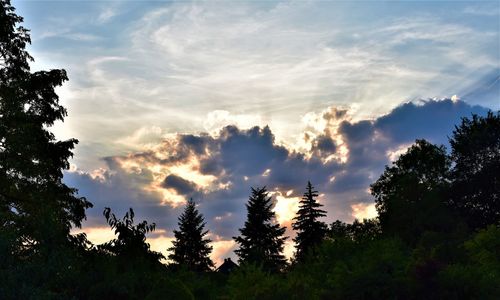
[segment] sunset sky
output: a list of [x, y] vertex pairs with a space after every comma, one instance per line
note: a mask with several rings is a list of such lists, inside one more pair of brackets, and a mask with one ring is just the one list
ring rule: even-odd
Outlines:
[[[165, 253], [186, 199], [193, 197], [206, 220], [214, 248], [213, 259], [218, 263], [225, 257], [232, 256], [235, 245], [231, 237], [236, 236], [246, 217], [245, 205], [252, 186], [267, 186], [276, 201], [275, 209], [279, 223], [289, 226], [308, 180], [320, 191], [319, 199], [329, 213], [326, 222], [376, 216], [369, 187], [380, 175], [384, 168], [418, 138], [445, 145], [460, 117], [500, 109], [500, 2], [400, 2], [232, 1], [156, 2], [136, 1], [14, 1], [13, 5], [25, 19], [24, 26], [31, 29], [32, 44], [29, 49], [35, 60], [32, 70], [65, 68], [70, 80], [57, 90], [70, 116], [52, 129], [60, 139], [79, 138], [71, 168], [65, 175], [65, 183], [76, 188], [95, 205], [88, 212], [84, 230], [95, 243], [107, 241], [113, 236], [102, 215], [103, 208], [109, 205], [119, 217], [130, 207], [134, 208], [137, 220], [156, 222], [158, 230], [147, 238], [154, 249]], [[293, 252], [293, 243], [289, 238], [287, 255]]]

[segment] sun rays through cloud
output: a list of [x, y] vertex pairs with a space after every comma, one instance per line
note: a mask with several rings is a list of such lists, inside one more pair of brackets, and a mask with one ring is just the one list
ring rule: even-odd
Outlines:
[[[287, 234], [293, 237], [291, 226], [307, 182], [311, 181], [320, 192], [319, 200], [328, 212], [328, 221], [373, 218], [377, 216], [369, 188], [386, 165], [401, 155], [416, 138], [426, 137], [433, 142], [447, 144], [445, 137], [462, 115], [473, 113], [483, 114], [488, 110], [478, 106], [471, 106], [460, 100], [443, 99], [406, 103], [375, 119], [354, 120], [349, 109], [331, 107], [319, 112], [309, 114], [304, 123], [301, 147], [279, 142], [269, 126], [241, 129], [233, 124], [220, 128], [218, 132], [193, 134], [167, 134], [155, 144], [145, 145], [143, 151], [134, 151], [127, 154], [105, 158], [106, 166], [89, 172], [80, 169], [74, 165], [66, 175], [66, 181], [80, 188], [80, 193], [94, 200], [96, 209], [90, 209], [88, 225], [98, 228], [89, 235], [97, 241], [104, 232], [98, 209], [112, 205], [123, 210], [132, 206], [159, 224], [159, 228], [165, 232], [163, 240], [169, 239], [176, 224], [176, 216], [189, 198], [195, 199], [206, 218], [218, 246], [214, 259], [219, 262], [223, 257], [216, 255], [233, 256], [228, 249], [233, 249], [232, 238], [244, 221], [244, 204], [247, 200], [250, 186], [267, 186], [273, 199], [277, 222], [287, 228]], [[159, 240], [152, 239], [152, 245], [159, 245]], [[293, 253], [292, 248], [287, 248], [289, 254]], [[413, 127], [415, 122], [422, 126]], [[117, 192], [125, 186], [125, 191]], [[290, 240], [287, 247], [292, 247]]]
[[446, 137], [461, 117], [500, 108], [498, 28], [498, 16], [488, 4], [440, 3], [434, 10], [421, 3], [279, 2], [101, 2], [41, 3], [14, 1], [32, 29], [33, 44], [30, 50], [37, 59], [32, 65], [33, 70], [66, 67], [70, 82], [56, 90], [70, 115], [52, 129], [60, 139], [75, 137], [80, 140], [65, 180], [96, 204], [88, 213], [89, 236], [99, 242], [104, 238], [102, 210], [107, 205], [122, 211], [132, 206], [146, 218], [158, 223], [166, 243], [176, 225], [176, 218], [189, 197], [197, 201], [219, 243], [217, 255], [226, 255], [232, 246], [230, 242], [244, 219], [244, 206], [251, 186], [267, 186], [273, 194], [278, 223], [290, 226], [307, 181], [311, 180], [322, 194], [321, 202], [328, 211], [328, 221], [375, 217], [375, 212], [369, 188], [386, 165], [398, 158], [417, 137], [447, 145]]

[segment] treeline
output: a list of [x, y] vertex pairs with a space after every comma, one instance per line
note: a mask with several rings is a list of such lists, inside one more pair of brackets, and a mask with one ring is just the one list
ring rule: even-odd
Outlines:
[[25, 48], [30, 42], [29, 31], [19, 25], [22, 21], [8, 0], [1, 0], [0, 19], [0, 299], [316, 299], [500, 299], [500, 112], [465, 118], [456, 127], [450, 138], [451, 151], [419, 139], [371, 185], [379, 218], [348, 223], [337, 221], [328, 225], [320, 220], [327, 214], [316, 200], [318, 193], [309, 182], [293, 225], [297, 249], [290, 263], [283, 255], [285, 229], [276, 222], [271, 199], [265, 188], [253, 188], [247, 204], [247, 219], [235, 239], [240, 267], [229, 273], [217, 272], [209, 256], [212, 250], [205, 221], [191, 199], [181, 214], [167, 265], [162, 263], [163, 255], [150, 249], [145, 236], [156, 228], [145, 220], [136, 224], [132, 208], [123, 218], [116, 217], [108, 207], [102, 214], [117, 238], [101, 245], [92, 245], [83, 234], [71, 235], [71, 229], [80, 226], [91, 203], [62, 182], [63, 174], [77, 140], [57, 141], [47, 128], [67, 115], [53, 89], [68, 79], [64, 70], [30, 72], [29, 62], [33, 60]]

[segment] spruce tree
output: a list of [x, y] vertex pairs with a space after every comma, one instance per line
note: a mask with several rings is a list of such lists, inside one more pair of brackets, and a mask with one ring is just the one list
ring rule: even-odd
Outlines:
[[309, 252], [314, 250], [314, 249], [325, 237], [327, 230], [327, 225], [323, 222], [319, 221], [318, 218], [326, 216], [326, 211], [320, 209], [323, 205], [317, 202], [315, 198], [319, 195], [317, 190], [316, 192], [310, 182], [308, 182], [306, 190], [302, 198], [297, 215], [293, 220], [297, 220], [292, 224], [292, 228], [297, 231], [297, 235], [294, 239], [296, 246], [296, 252], [295, 257], [297, 261], [302, 261]]
[[283, 253], [285, 237], [284, 238], [285, 228], [277, 224], [275, 214], [272, 210], [273, 203], [265, 187], [261, 188], [252, 188], [252, 193], [246, 206], [247, 210], [247, 219], [243, 228], [239, 229], [241, 235], [233, 239], [241, 245], [235, 252], [239, 258], [239, 262], [244, 264], [249, 263], [262, 266], [264, 270], [275, 272], [282, 270], [286, 265], [286, 259]]
[[196, 208], [195, 203], [191, 198], [187, 204], [182, 214], [180, 215], [178, 220], [179, 230], [174, 230], [174, 234], [176, 239], [173, 243], [173, 247], [167, 249], [174, 252], [168, 256], [173, 262], [175, 264], [187, 267], [189, 270], [202, 272], [211, 270], [214, 266], [214, 265], [209, 256], [213, 248], [208, 244], [212, 241], [205, 237], [209, 231], [204, 229], [206, 224], [203, 217]]

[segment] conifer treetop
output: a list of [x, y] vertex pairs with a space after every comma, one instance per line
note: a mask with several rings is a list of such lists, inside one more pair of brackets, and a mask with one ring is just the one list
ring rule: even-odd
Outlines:
[[211, 240], [205, 237], [208, 235], [209, 231], [205, 229], [206, 223], [202, 214], [200, 214], [192, 197], [187, 203], [183, 213], [179, 216], [178, 221], [179, 230], [174, 230], [175, 241], [173, 241], [173, 246], [167, 250], [173, 252], [167, 257], [175, 264], [184, 266], [193, 271], [209, 271], [215, 266], [209, 256], [213, 248], [210, 244]]
[[312, 185], [310, 181], [308, 181], [306, 191], [301, 199], [297, 216], [292, 220], [296, 221], [292, 224], [292, 228], [297, 231], [297, 235], [294, 239], [296, 246], [296, 259], [300, 260], [304, 259], [305, 255], [319, 245], [326, 235], [327, 230], [327, 226], [324, 222], [317, 220], [320, 218], [326, 216], [326, 211], [319, 208], [323, 206], [316, 199], [319, 195]]
[[286, 265], [286, 257], [283, 255], [284, 243], [287, 237], [283, 236], [285, 232], [286, 228], [279, 225], [276, 221], [276, 216], [273, 210], [273, 202], [265, 187], [261, 188], [251, 188], [251, 195], [246, 205], [247, 211], [247, 218], [243, 228], [239, 229], [241, 235], [233, 238], [241, 247], [234, 252], [238, 255], [240, 264], [248, 263], [259, 265], [269, 271], [281, 271]]

